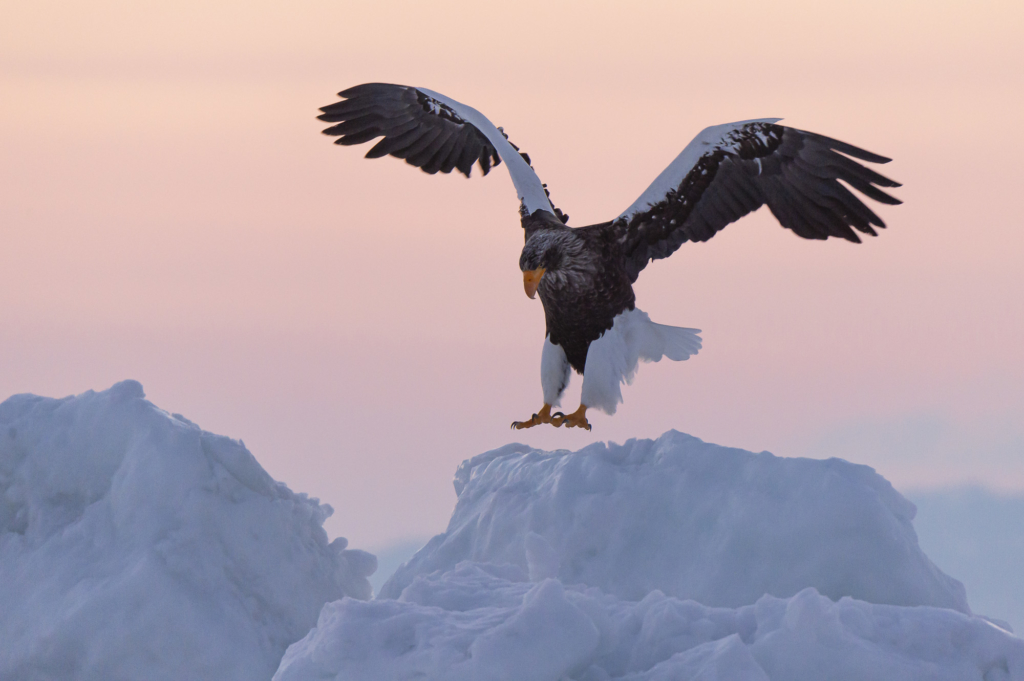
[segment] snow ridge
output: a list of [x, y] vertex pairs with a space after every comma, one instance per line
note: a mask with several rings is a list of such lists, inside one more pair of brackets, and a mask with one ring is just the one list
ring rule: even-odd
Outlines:
[[375, 557], [328, 540], [322, 526], [332, 509], [271, 479], [240, 441], [216, 435], [150, 404], [137, 381], [124, 381], [107, 390], [58, 400], [17, 394], [0, 407], [0, 679], [201, 679], [493, 681], [799, 681], [885, 679], [916, 681], [1024, 681], [1024, 642], [999, 624], [971, 614], [962, 585], [937, 569], [920, 550], [911, 522], [916, 509], [872, 469], [838, 460], [787, 459], [713, 445], [671, 430], [660, 438], [548, 453], [514, 444], [466, 460], [454, 476], [459, 501], [448, 527], [394, 574], [377, 600], [368, 600]]
[[321, 525], [333, 510], [271, 479], [241, 442], [206, 432], [180, 415], [170, 415], [146, 401], [140, 383], [126, 380], [105, 391], [58, 399], [17, 394], [0, 404], [0, 605], [0, 679], [152, 680], [209, 679], [270, 679], [288, 645], [308, 633], [324, 603], [348, 596], [367, 599], [372, 591], [366, 578], [377, 567], [373, 555], [347, 548], [343, 537], [329, 542]]
[[721, 447], [672, 431], [657, 439], [592, 445], [577, 452], [543, 452], [515, 443], [463, 462], [454, 477], [458, 502], [447, 531], [433, 539], [387, 581], [377, 601], [343, 599], [325, 606], [315, 629], [287, 650], [274, 681], [403, 679], [516, 681], [797, 681], [891, 679], [905, 681], [1024, 680], [1024, 641], [970, 612], [962, 585], [937, 569], [919, 549], [912, 524], [915, 508], [870, 468], [837, 460], [787, 459]]
[[[846, 596], [870, 602], [909, 606], [931, 605], [971, 614], [962, 584], [942, 573], [919, 549], [912, 523], [916, 508], [871, 468], [842, 461], [787, 458], [718, 446], [672, 430], [656, 440], [631, 440], [622, 445], [597, 443], [576, 452], [546, 452], [515, 444], [472, 458], [461, 465], [454, 480], [459, 500], [446, 532], [434, 538], [384, 585], [380, 596], [397, 599], [416, 576], [453, 569], [460, 561], [510, 563], [529, 573], [538, 570], [567, 584], [587, 584], [624, 599], [640, 600], [653, 590], [712, 606], [735, 607], [751, 604], [766, 593], [785, 598], [811, 586], [834, 601]], [[539, 568], [534, 557], [543, 554], [548, 565]]]
[[611, 681], [851, 681], [894, 678], [903, 681], [989, 681], [1024, 678], [1024, 642], [983, 620], [948, 609], [878, 605], [847, 598], [834, 602], [810, 587], [787, 599], [765, 596], [741, 608], [714, 608], [654, 591], [639, 601], [626, 601], [584, 585], [566, 586], [553, 578], [534, 583], [516, 566], [462, 562], [452, 571], [417, 577], [398, 600], [355, 601], [349, 598], [326, 605], [315, 628], [304, 639], [289, 648], [273, 681], [420, 679], [455, 681]]

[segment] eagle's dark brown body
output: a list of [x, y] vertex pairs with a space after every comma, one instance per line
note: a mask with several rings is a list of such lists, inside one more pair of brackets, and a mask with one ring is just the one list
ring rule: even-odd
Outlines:
[[542, 259], [548, 249], [543, 249], [539, 266], [545, 266], [553, 276], [545, 275], [538, 289], [545, 313], [546, 329], [550, 342], [561, 347], [573, 369], [583, 375], [590, 344], [611, 328], [615, 317], [625, 310], [634, 310], [636, 299], [626, 269], [622, 245], [610, 222], [572, 229], [557, 220], [546, 219], [542, 213], [535, 218], [523, 218], [527, 243], [524, 247], [521, 268], [535, 269], [528, 258], [535, 241], [538, 250], [546, 246], [559, 254], [561, 262]]

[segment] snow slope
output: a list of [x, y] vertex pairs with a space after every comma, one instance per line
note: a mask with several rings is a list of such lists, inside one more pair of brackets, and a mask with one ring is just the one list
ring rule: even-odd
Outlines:
[[315, 629], [289, 648], [273, 681], [465, 680], [598, 681], [797, 681], [891, 679], [906, 681], [1024, 681], [1024, 640], [970, 612], [962, 585], [937, 569], [919, 549], [911, 522], [915, 508], [871, 469], [838, 460], [785, 459], [715, 446], [674, 431], [659, 438], [549, 453], [514, 444], [465, 461], [456, 474], [457, 505], [447, 531], [433, 539], [391, 577], [376, 601], [341, 600], [325, 605]]
[[321, 525], [332, 510], [270, 478], [240, 442], [206, 432], [179, 415], [169, 415], [145, 400], [141, 384], [127, 380], [105, 391], [58, 399], [17, 394], [0, 405], [0, 679], [152, 680], [213, 679], [270, 679], [287, 646], [308, 633], [324, 603], [344, 597], [368, 598], [375, 559], [371, 554], [347, 549], [344, 538], [329, 543]]
[[654, 591], [638, 602], [619, 599], [592, 587], [564, 585], [554, 578], [532, 583], [518, 566], [465, 563], [446, 573], [416, 578], [399, 600], [358, 601], [347, 598], [327, 605], [309, 636], [289, 648], [273, 681], [398, 681], [410, 679], [446, 681], [769, 681], [857, 681], [897, 679], [901, 681], [989, 681], [1024, 678], [1024, 642], [983, 620], [948, 609], [878, 605], [846, 598], [834, 602], [809, 588], [786, 600], [764, 595], [753, 604], [734, 609], [714, 608]]
[[938, 570], [920, 551], [911, 523], [915, 508], [870, 469], [836, 460], [785, 459], [715, 446], [673, 431], [658, 439], [550, 453], [513, 445], [467, 460], [455, 475], [459, 501], [447, 532], [434, 538], [386, 583], [378, 600], [368, 600], [375, 557], [328, 540], [321, 525], [332, 510], [272, 480], [240, 442], [203, 431], [183, 417], [167, 414], [146, 401], [140, 384], [128, 380], [107, 390], [58, 400], [19, 394], [0, 404], [0, 679], [121, 679], [432, 680], [628, 681], [870, 679], [1024, 681], [1024, 641], [970, 612], [962, 586]]
[[785, 458], [717, 446], [671, 430], [657, 440], [631, 440], [623, 445], [596, 443], [577, 452], [544, 452], [513, 444], [465, 461], [456, 473], [457, 505], [446, 532], [435, 537], [384, 584], [379, 596], [396, 599], [416, 576], [453, 569], [460, 561], [507, 563], [520, 567], [535, 581], [552, 576], [567, 584], [587, 584], [624, 599], [639, 600], [654, 590], [712, 606], [733, 607], [755, 603], [764, 593], [787, 598], [810, 586], [833, 600], [846, 596], [878, 604], [939, 606], [970, 614], [962, 584], [944, 574], [920, 551], [912, 525], [915, 508], [870, 468], [842, 461]]

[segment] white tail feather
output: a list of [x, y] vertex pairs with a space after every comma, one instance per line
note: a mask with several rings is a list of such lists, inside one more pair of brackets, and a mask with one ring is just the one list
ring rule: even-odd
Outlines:
[[646, 362], [656, 362], [666, 357], [674, 361], [684, 360], [701, 350], [700, 330], [659, 324], [652, 322], [647, 314], [638, 309], [624, 311], [616, 317], [611, 328], [590, 345], [587, 356], [581, 400], [588, 408], [597, 408], [609, 414], [615, 413], [618, 403], [622, 402], [621, 383], [630, 384], [635, 376], [640, 359]]
[[640, 360], [647, 362], [656, 362], [661, 360], [663, 356], [674, 361], [682, 361], [698, 353], [702, 346], [699, 329], [669, 326], [652, 322], [648, 318], [646, 324], [636, 325], [637, 344]]

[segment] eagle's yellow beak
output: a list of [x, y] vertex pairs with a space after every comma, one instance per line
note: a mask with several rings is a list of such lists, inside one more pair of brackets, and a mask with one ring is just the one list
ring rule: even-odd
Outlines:
[[523, 272], [524, 284], [525, 291], [528, 297], [532, 299], [534, 298], [541, 279], [546, 270], [543, 267]]

